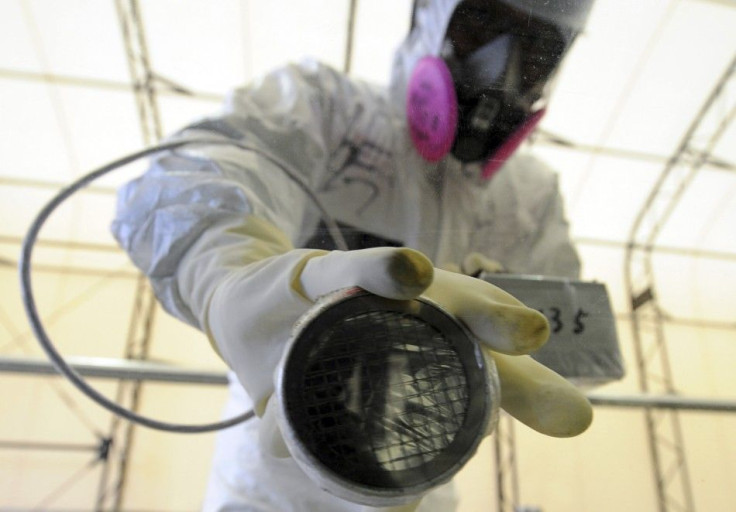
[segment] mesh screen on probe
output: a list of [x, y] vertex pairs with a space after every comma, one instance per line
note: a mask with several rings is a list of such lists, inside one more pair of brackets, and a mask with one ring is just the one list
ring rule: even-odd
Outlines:
[[290, 430], [291, 450], [299, 452], [296, 457], [323, 472], [327, 481], [348, 487], [347, 493], [398, 497], [422, 492], [448, 479], [468, 460], [486, 429], [490, 414], [487, 372], [483, 358], [474, 342], [454, 319], [435, 305], [423, 300], [393, 301], [361, 292], [351, 292], [322, 302], [315, 313], [301, 323], [292, 342], [282, 374], [282, 402]]

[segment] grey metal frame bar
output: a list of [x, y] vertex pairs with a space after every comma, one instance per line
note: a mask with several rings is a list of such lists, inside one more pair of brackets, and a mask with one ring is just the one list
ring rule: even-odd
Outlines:
[[[659, 303], [651, 250], [663, 227], [697, 174], [708, 161], [718, 141], [736, 116], [736, 104], [729, 104], [729, 94], [736, 83], [736, 57], [729, 64], [689, 127], [673, 156], [669, 159], [632, 226], [625, 258], [625, 271], [627, 290], [630, 301], [632, 327], [640, 388], [643, 393], [659, 393], [669, 396], [677, 394], [670, 365], [668, 349], [664, 333], [664, 325], [667, 315]], [[651, 407], [644, 409], [649, 446], [660, 512], [668, 512], [676, 510], [694, 511], [695, 507], [683, 436], [678, 414], [675, 410], [657, 411]]]
[[[70, 365], [83, 376], [93, 378], [155, 382], [177, 384], [225, 386], [228, 382], [226, 371], [191, 369], [167, 364], [111, 358], [76, 358], [68, 358]], [[644, 408], [713, 412], [736, 412], [736, 400], [722, 400], [674, 395], [651, 395], [645, 394], [623, 395], [612, 395], [600, 393], [591, 393], [587, 395], [593, 405], [603, 407]], [[0, 373], [10, 373], [49, 376], [59, 375], [53, 365], [44, 358], [18, 357], [0, 357]]]
[[[68, 358], [69, 365], [83, 377], [121, 380], [208, 385], [227, 385], [227, 377], [224, 371], [214, 371], [187, 369], [175, 366], [144, 361], [112, 358], [78, 358]], [[0, 373], [13, 373], [35, 375], [60, 375], [51, 362], [44, 358], [18, 357], [7, 357], [0, 357]]]

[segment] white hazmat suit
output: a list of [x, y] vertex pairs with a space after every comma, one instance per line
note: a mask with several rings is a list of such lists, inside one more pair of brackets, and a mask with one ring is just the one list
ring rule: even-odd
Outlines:
[[[305, 180], [341, 228], [352, 249], [380, 246], [406, 246], [427, 255], [435, 267], [461, 266], [467, 255], [478, 252], [498, 262], [509, 272], [577, 277], [580, 263], [569, 238], [555, 173], [532, 156], [518, 151], [491, 180], [482, 179], [480, 163], [463, 164], [451, 156], [431, 164], [421, 158], [412, 145], [406, 126], [404, 98], [409, 74], [419, 58], [440, 53], [445, 31], [457, 1], [418, 3], [413, 31], [397, 52], [389, 90], [353, 80], [322, 64], [310, 60], [280, 68], [230, 96], [221, 115], [197, 122], [177, 134], [175, 138], [229, 139], [259, 149], [260, 154], [225, 145], [199, 145], [173, 151], [156, 158], [148, 172], [121, 189], [113, 233], [138, 267], [148, 276], [164, 309], [217, 340], [230, 335], [206, 311], [224, 298], [207, 284], [225, 273], [218, 269], [238, 264], [239, 257], [227, 256], [260, 227], [236, 228], [247, 218], [261, 219], [282, 233], [255, 248], [267, 254], [275, 247], [334, 249], [318, 212], [303, 191], [266, 155], [271, 155]], [[260, 448], [258, 437], [260, 418], [220, 432], [204, 510], [291, 511], [368, 511], [365, 506], [349, 503], [320, 490], [290, 458], [274, 458]], [[255, 406], [261, 415], [272, 387], [271, 373], [280, 354], [265, 342], [241, 366], [226, 342], [215, 346], [241, 380], [232, 379], [226, 417]], [[427, 494], [417, 510], [453, 510], [455, 501], [447, 485]], [[303, 265], [296, 260], [312, 252], [293, 250], [276, 265]], [[245, 303], [241, 308], [265, 308], [268, 304]], [[287, 324], [294, 320], [288, 315], [271, 320]]]

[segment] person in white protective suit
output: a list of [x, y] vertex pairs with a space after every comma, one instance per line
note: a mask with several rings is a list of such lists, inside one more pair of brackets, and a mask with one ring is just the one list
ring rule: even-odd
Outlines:
[[[570, 241], [555, 173], [517, 147], [543, 114], [551, 80], [563, 55], [583, 26], [590, 7], [590, 0], [465, 0], [417, 0], [411, 32], [396, 53], [390, 88], [384, 90], [350, 78], [324, 65], [309, 60], [279, 69], [231, 95], [222, 114], [191, 125], [173, 137], [234, 141], [258, 149], [253, 152], [222, 143], [190, 146], [159, 155], [145, 174], [121, 189], [113, 233], [138, 267], [150, 278], [160, 303], [173, 315], [204, 331], [233, 374], [227, 417], [254, 407], [259, 417], [219, 433], [204, 510], [353, 511], [373, 509], [340, 499], [320, 489], [287, 454], [273, 416], [274, 373], [294, 322], [323, 294], [354, 285], [385, 297], [403, 299], [424, 294], [454, 314], [477, 338], [499, 367], [503, 409], [534, 429], [551, 436], [575, 436], [586, 429], [593, 415], [581, 392], [525, 355], [545, 343], [549, 330], [545, 317], [489, 284], [464, 274], [493, 267], [516, 273], [577, 277], [580, 263]], [[318, 209], [279, 165], [284, 165], [306, 182], [339, 225], [352, 250], [336, 251]], [[455, 498], [449, 485], [437, 488], [403, 510], [454, 510]], [[446, 69], [432, 67], [417, 79], [417, 68], [424, 63], [445, 62]]]

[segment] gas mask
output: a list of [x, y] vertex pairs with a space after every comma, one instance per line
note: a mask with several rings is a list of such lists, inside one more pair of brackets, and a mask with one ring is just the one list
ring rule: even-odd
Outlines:
[[[411, 137], [420, 155], [429, 161], [438, 161], [449, 153], [462, 162], [483, 162], [483, 177], [490, 178], [533, 130], [544, 115], [553, 77], [563, 56], [574, 38], [571, 29], [564, 30], [549, 22], [524, 16], [506, 6], [497, 6], [489, 11], [466, 8], [462, 3], [455, 11], [448, 27], [440, 57], [428, 56], [420, 60], [412, 73], [407, 94], [407, 112]], [[465, 30], [475, 31], [476, 35], [466, 36]]]

